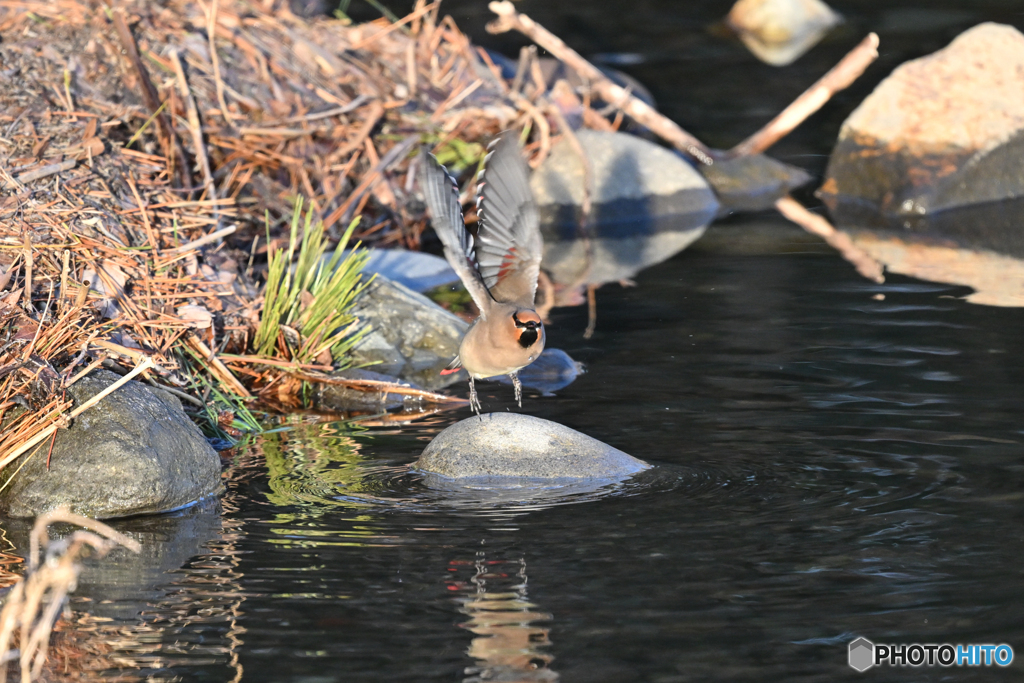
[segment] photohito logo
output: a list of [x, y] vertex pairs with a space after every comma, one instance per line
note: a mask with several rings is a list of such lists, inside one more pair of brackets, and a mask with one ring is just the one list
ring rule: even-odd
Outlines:
[[875, 644], [861, 636], [849, 643], [848, 652], [848, 664], [860, 673], [874, 666], [885, 663], [891, 666], [984, 666], [995, 665], [1005, 667], [1012, 663], [1014, 655], [1013, 650], [1009, 645], [975, 644], [970, 645], [934, 644]]

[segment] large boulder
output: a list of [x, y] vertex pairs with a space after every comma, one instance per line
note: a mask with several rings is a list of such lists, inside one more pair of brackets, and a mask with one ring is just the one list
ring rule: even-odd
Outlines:
[[576, 134], [589, 162], [592, 192], [588, 229], [593, 239], [583, 239], [579, 225], [585, 185], [584, 165], [578, 153], [566, 139], [561, 140], [531, 177], [531, 186], [539, 207], [544, 243], [543, 267], [557, 284], [597, 284], [630, 278], [642, 269], [665, 260], [686, 247], [701, 235], [718, 210], [718, 202], [713, 191], [703, 177], [678, 155], [651, 142], [627, 134], [580, 129]]
[[354, 350], [353, 359], [356, 364], [372, 363], [368, 369], [415, 383], [425, 389], [434, 390], [459, 380], [459, 375], [440, 376], [440, 372], [457, 354], [468, 324], [426, 297], [378, 274], [356, 301], [354, 314], [371, 326], [371, 332]]
[[548, 479], [621, 479], [650, 468], [648, 464], [602, 442], [557, 423], [531, 416], [515, 413], [488, 413], [463, 420], [445, 429], [432, 440], [414, 465], [417, 470], [455, 480], [509, 478]]
[[[46, 447], [3, 473], [13, 473], [0, 498], [0, 507], [13, 517], [32, 517], [63, 505], [81, 514], [100, 519], [166, 512], [181, 508], [221, 491], [219, 457], [181, 407], [178, 399], [166, 392], [131, 380], [77, 417], [68, 428], [58, 430], [48, 468]], [[78, 381], [67, 390], [76, 405], [84, 403], [119, 378], [104, 369]]]
[[888, 216], [913, 217], [955, 207], [1024, 196], [1024, 164], [1020, 161], [1024, 146], [1024, 36], [1014, 27], [985, 22], [961, 34], [947, 48], [900, 66], [845, 120], [827, 169], [827, 179], [819, 192], [839, 223], [848, 223], [845, 212], [867, 208]]

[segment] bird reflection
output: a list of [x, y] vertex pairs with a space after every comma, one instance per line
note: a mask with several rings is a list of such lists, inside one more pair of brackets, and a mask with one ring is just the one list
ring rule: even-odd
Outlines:
[[459, 593], [460, 610], [471, 617], [460, 625], [476, 635], [466, 652], [476, 660], [476, 666], [466, 667], [464, 683], [494, 682], [511, 683], [530, 683], [559, 681], [559, 674], [547, 667], [554, 658], [542, 650], [550, 645], [548, 622], [552, 621], [552, 615], [537, 610], [537, 606], [527, 600], [527, 580], [525, 560], [489, 560], [481, 551], [474, 561], [451, 561], [448, 571], [456, 575], [448, 579], [449, 590]]

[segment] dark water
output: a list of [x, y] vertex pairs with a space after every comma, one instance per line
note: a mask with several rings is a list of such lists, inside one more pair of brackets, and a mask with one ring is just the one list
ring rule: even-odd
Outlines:
[[[143, 559], [119, 558], [85, 574], [54, 656], [55, 675], [79, 665], [90, 679], [210, 681], [544, 681], [837, 680], [857, 675], [846, 666], [846, 643], [858, 636], [889, 643], [1008, 643], [1024, 657], [1024, 534], [1023, 311], [973, 306], [959, 300], [968, 290], [892, 276], [884, 286], [867, 283], [842, 260], [783, 227], [756, 219], [717, 228], [691, 250], [640, 275], [636, 289], [602, 288], [596, 336], [584, 342], [585, 311], [556, 310], [549, 341], [587, 364], [589, 372], [553, 398], [527, 394], [522, 411], [566, 424], [658, 465], [654, 473], [614, 490], [517, 504], [491, 504], [432, 493], [405, 470], [434, 434], [469, 411], [436, 416], [410, 427], [356, 431], [341, 424], [292, 425], [236, 452], [225, 473], [227, 492], [219, 502], [170, 516], [118, 523], [145, 543]], [[943, 46], [957, 31], [985, 18], [1021, 21], [1020, 3], [921, 3], [922, 15], [899, 15], [880, 3], [832, 3], [851, 20], [845, 30], [788, 71], [766, 68], [703, 30], [729, 3], [628, 3], [559, 11], [554, 3], [523, 2], [519, 5], [589, 53], [643, 51], [647, 62], [629, 70], [650, 84], [666, 109], [713, 145], [728, 146], [761, 124], [873, 26], [917, 16], [883, 38], [883, 75], [899, 61]], [[779, 149], [788, 161], [822, 159], [852, 102], [842, 99]], [[872, 669], [871, 680], [980, 680], [1020, 678], [1020, 661], [1007, 668]], [[487, 410], [512, 409], [511, 388], [488, 383], [482, 397]], [[448, 8], [464, 25], [484, 15], [483, 4], [451, 3]]]

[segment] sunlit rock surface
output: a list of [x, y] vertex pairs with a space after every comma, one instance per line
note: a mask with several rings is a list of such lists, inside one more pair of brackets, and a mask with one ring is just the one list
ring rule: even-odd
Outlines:
[[718, 211], [718, 201], [704, 178], [675, 153], [640, 138], [620, 133], [581, 130], [576, 133], [589, 161], [593, 189], [588, 227], [591, 238], [586, 240], [579, 226], [580, 210], [584, 196], [584, 162], [565, 139], [553, 147], [549, 156], [531, 177], [531, 185], [539, 207], [545, 246], [543, 268], [550, 273], [555, 283], [568, 284], [604, 283], [630, 278], [642, 269], [670, 258], [699, 237]]
[[843, 211], [849, 203], [862, 204], [881, 213], [900, 216], [917, 216], [955, 207], [1024, 196], [1024, 137], [1024, 36], [1014, 27], [985, 22], [961, 34], [945, 49], [899, 66], [844, 122], [820, 194], [834, 214]]
[[842, 17], [820, 0], [739, 0], [733, 7], [726, 20], [729, 26], [737, 33], [744, 44], [759, 60], [774, 66], [784, 66], [792, 63], [818, 43], [831, 29], [842, 21]]
[[620, 479], [648, 469], [649, 465], [591, 437], [554, 422], [518, 413], [488, 413], [463, 420], [445, 429], [429, 444], [415, 464], [416, 469], [451, 479], [466, 480], [517, 478], [542, 479]]
[[[0, 507], [13, 517], [32, 517], [63, 505], [75, 512], [99, 519], [165, 512], [184, 507], [220, 491], [220, 459], [193, 422], [185, 415], [177, 398], [165, 392], [131, 380], [76, 418], [67, 429], [58, 430], [48, 468], [46, 448], [24, 461], [24, 466], [13, 475], [0, 500]], [[68, 393], [79, 406], [119, 378], [113, 373], [101, 369], [68, 388]]]

